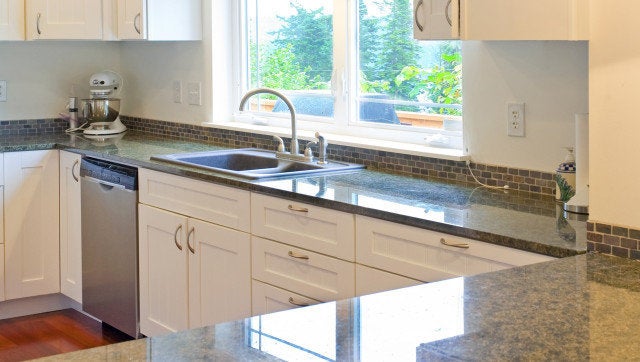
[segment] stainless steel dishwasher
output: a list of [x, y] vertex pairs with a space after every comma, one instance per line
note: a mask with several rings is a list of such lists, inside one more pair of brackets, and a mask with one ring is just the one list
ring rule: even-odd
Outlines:
[[105, 323], [135, 338], [139, 337], [138, 266], [137, 211], [137, 168], [90, 158], [82, 158], [80, 170], [81, 180], [82, 254], [82, 298], [84, 311]]

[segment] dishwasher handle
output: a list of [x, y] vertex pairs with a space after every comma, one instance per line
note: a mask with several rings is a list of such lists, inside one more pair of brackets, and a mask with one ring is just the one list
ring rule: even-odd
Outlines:
[[89, 176], [83, 176], [82, 178], [86, 181], [96, 183], [102, 185], [107, 186], [121, 190], [126, 190], [126, 189], [125, 185], [123, 185], [106, 181], [97, 179]]

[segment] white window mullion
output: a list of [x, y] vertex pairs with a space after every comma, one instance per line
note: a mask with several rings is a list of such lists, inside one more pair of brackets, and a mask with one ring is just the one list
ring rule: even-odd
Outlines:
[[334, 54], [333, 59], [334, 63], [334, 67], [332, 79], [332, 88], [334, 92], [334, 119], [336, 127], [340, 128], [347, 127], [351, 116], [350, 112], [354, 108], [350, 107], [352, 98], [351, 91], [351, 78], [349, 75], [353, 73], [351, 68], [353, 52], [349, 45], [354, 43], [351, 27], [350, 14], [352, 14], [352, 6], [357, 1], [349, 0], [334, 0], [334, 43], [333, 48]]

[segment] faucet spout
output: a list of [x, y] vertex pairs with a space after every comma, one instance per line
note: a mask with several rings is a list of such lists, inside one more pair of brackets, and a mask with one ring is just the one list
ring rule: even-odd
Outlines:
[[247, 92], [242, 98], [240, 102], [239, 109], [241, 111], [243, 110], [246, 103], [249, 98], [257, 94], [265, 93], [274, 95], [282, 100], [287, 106], [289, 108], [291, 120], [291, 137], [290, 154], [295, 157], [295, 156], [299, 155], [299, 145], [297, 136], [296, 117], [295, 113], [295, 109], [291, 101], [283, 94], [275, 90], [268, 88], [257, 88]]

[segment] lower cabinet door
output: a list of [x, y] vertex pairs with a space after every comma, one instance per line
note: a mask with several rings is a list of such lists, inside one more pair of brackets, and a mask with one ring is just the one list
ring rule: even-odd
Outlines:
[[188, 248], [186, 243], [187, 217], [140, 204], [139, 209], [139, 260], [140, 304], [140, 325], [141, 333], [147, 336], [155, 336], [188, 329], [189, 325], [188, 282], [188, 265], [187, 256]]
[[75, 300], [82, 304], [82, 280], [81, 203], [81, 190], [79, 172], [81, 155], [60, 150], [60, 273], [60, 283], [61, 293]]
[[256, 280], [252, 280], [252, 315], [261, 315], [311, 305], [320, 303], [321, 302], [274, 286]]
[[250, 235], [246, 233], [194, 219], [189, 219], [189, 227], [187, 233], [187, 238], [189, 253], [189, 296], [190, 329], [249, 317], [251, 313], [251, 282], [250, 259]]
[[60, 293], [59, 237], [59, 150], [40, 150], [38, 151], [10, 152], [4, 154], [4, 210], [6, 263], [5, 268], [5, 296], [8, 300], [56, 293]]
[[379, 292], [422, 284], [422, 282], [417, 280], [369, 267], [357, 264], [356, 265], [356, 282], [355, 286], [356, 290], [356, 296], [360, 296]]

